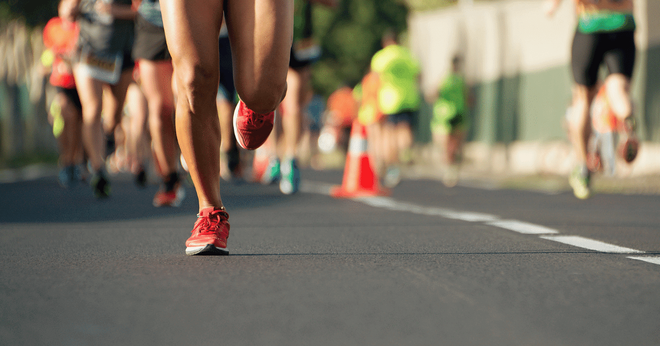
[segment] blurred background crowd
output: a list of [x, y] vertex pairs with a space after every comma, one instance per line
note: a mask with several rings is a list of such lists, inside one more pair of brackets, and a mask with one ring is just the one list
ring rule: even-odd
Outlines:
[[[433, 124], [434, 114], [438, 112], [438, 90], [452, 72], [459, 72], [466, 89], [465, 126], [459, 140], [465, 144], [460, 153], [463, 164], [485, 172], [513, 172], [525, 174], [568, 174], [573, 164], [573, 154], [561, 121], [571, 100], [570, 44], [575, 27], [575, 13], [572, 2], [566, 0], [551, 19], [544, 14], [541, 0], [340, 0], [335, 7], [313, 6], [313, 37], [321, 49], [321, 55], [311, 67], [311, 88], [304, 112], [306, 117], [299, 155], [299, 166], [318, 169], [343, 167], [352, 122], [359, 118], [360, 108], [366, 102], [365, 79], [373, 66], [374, 55], [383, 48], [383, 38], [389, 34], [403, 47], [408, 49], [417, 65], [416, 87], [419, 103], [410, 126], [411, 143], [396, 155], [402, 166], [421, 166], [451, 173], [452, 161], [444, 151], [448, 144], [436, 135]], [[55, 93], [43, 68], [44, 39], [42, 35], [45, 22], [57, 15], [58, 1], [36, 0], [0, 1], [0, 168], [15, 167], [36, 162], [57, 162], [59, 155], [51, 106]], [[660, 63], [660, 23], [652, 19], [660, 17], [660, 2], [653, 0], [635, 0], [635, 10], [637, 55], [631, 90], [642, 145], [637, 159], [632, 165], [622, 163], [617, 175], [660, 174]], [[378, 150], [378, 140], [370, 138], [370, 150]], [[381, 175], [387, 176], [387, 163], [378, 168]], [[122, 170], [121, 164], [114, 162], [114, 169]], [[243, 160], [251, 161], [254, 157], [246, 155]], [[127, 119], [126, 134], [131, 124]]]

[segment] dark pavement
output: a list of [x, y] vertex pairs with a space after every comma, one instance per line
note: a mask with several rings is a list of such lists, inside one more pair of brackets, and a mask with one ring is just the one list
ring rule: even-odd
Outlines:
[[247, 345], [660, 345], [660, 195], [597, 194], [588, 201], [577, 200], [567, 191], [552, 194], [516, 189], [484, 189], [462, 185], [449, 190], [435, 180], [404, 180], [388, 198], [360, 200], [335, 199], [324, 194], [330, 184], [341, 184], [342, 171], [303, 171], [303, 192], [284, 197], [275, 186], [222, 183], [222, 198], [230, 214], [229, 257], [185, 257], [184, 244], [194, 223], [197, 206], [193, 188], [180, 208], [155, 208], [150, 205], [156, 185], [140, 191], [126, 175], [113, 177], [113, 197], [100, 202], [94, 199], [87, 185], [63, 191], [50, 176], [0, 185], [0, 345], [205, 345], [220, 344]]

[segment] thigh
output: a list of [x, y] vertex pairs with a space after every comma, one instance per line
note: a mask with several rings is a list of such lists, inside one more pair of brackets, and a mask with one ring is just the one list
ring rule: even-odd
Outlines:
[[281, 97], [282, 95], [271, 95], [274, 90], [279, 90], [283, 92], [285, 88], [293, 33], [293, 0], [226, 0], [225, 13], [232, 49], [234, 68], [234, 77], [237, 91], [242, 98], [258, 102], [265, 97]]
[[101, 110], [103, 91], [102, 82], [91, 77], [83, 70], [78, 65], [74, 70], [74, 74], [76, 81], [76, 86], [82, 106], [83, 114], [85, 118], [93, 116], [100, 118], [101, 116]]
[[161, 61], [139, 60], [140, 82], [141, 80], [142, 89], [149, 102], [158, 101], [164, 106], [172, 107], [174, 102], [173, 99], [173, 92], [171, 87], [172, 69], [171, 61]]
[[636, 49], [633, 31], [624, 31], [626, 32], [621, 32], [609, 34], [610, 38], [607, 52], [605, 54], [604, 60], [608, 68], [609, 73], [614, 74], [621, 74], [630, 79], [633, 72], [636, 53]]
[[[165, 33], [170, 54], [177, 71], [177, 75], [196, 76], [206, 77], [210, 80], [214, 78], [217, 80], [218, 70], [218, 38], [222, 21], [223, 0], [170, 0], [161, 2], [161, 8]], [[216, 85], [213, 90], [215, 92]]]
[[571, 59], [572, 71], [575, 83], [581, 85], [590, 87], [596, 84], [598, 77], [598, 70], [603, 58], [599, 45], [600, 39], [600, 34], [586, 34], [576, 31], [572, 46]]

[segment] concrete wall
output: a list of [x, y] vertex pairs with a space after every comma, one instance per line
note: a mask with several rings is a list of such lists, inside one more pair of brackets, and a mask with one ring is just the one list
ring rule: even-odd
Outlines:
[[[570, 88], [572, 80], [570, 69], [570, 47], [575, 26], [575, 15], [572, 1], [564, 1], [553, 18], [547, 18], [542, 9], [543, 1], [510, 1], [475, 3], [469, 6], [458, 6], [436, 11], [411, 14], [409, 21], [409, 40], [412, 50], [420, 60], [423, 70], [422, 87], [425, 94], [430, 96], [448, 70], [451, 57], [457, 53], [464, 56], [466, 78], [471, 85], [475, 102], [471, 111], [472, 125], [468, 139], [488, 143], [508, 143], [516, 141], [539, 141], [560, 139], [566, 137], [560, 122], [570, 100]], [[640, 134], [643, 140], [660, 141], [660, 64], [660, 21], [654, 20], [660, 17], [660, 1], [636, 0], [635, 16], [638, 26], [636, 37], [638, 52], [632, 90], [640, 123]], [[430, 115], [422, 115], [422, 121]]]

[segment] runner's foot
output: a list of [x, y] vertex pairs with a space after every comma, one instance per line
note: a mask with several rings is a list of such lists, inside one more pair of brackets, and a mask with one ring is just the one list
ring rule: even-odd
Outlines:
[[269, 161], [268, 165], [265, 170], [261, 178], [261, 183], [265, 185], [269, 185], [280, 181], [281, 177], [281, 167], [279, 159], [273, 156]]
[[289, 195], [296, 193], [298, 191], [300, 183], [300, 172], [297, 166], [297, 163], [295, 159], [285, 159], [281, 166], [281, 174], [280, 189], [282, 193]]
[[243, 149], [254, 150], [261, 146], [266, 140], [270, 134], [273, 128], [275, 112], [264, 113], [266, 114], [257, 113], [247, 108], [243, 101], [239, 101], [235, 109], [233, 117], [234, 133], [238, 143]]
[[227, 243], [227, 239], [229, 235], [230, 227], [228, 221], [229, 215], [223, 208], [219, 209], [211, 207], [200, 210], [191, 235], [186, 242], [186, 255], [228, 255]]
[[181, 203], [185, 197], [185, 190], [181, 183], [178, 173], [171, 173], [164, 181], [161, 187], [154, 197], [153, 201], [153, 205], [156, 207], [168, 206], [173, 207], [179, 207]]
[[400, 169], [396, 166], [392, 166], [388, 167], [385, 174], [383, 178], [383, 185], [388, 188], [393, 188], [399, 184], [401, 180], [401, 173]]
[[235, 145], [234, 148], [226, 152], [221, 152], [221, 172], [220, 172], [222, 179], [228, 182], [240, 180], [242, 177], [242, 168], [240, 160], [240, 154], [238, 149]]
[[586, 166], [579, 166], [574, 169], [569, 178], [569, 183], [573, 190], [575, 196], [580, 199], [586, 199], [591, 196], [590, 183], [590, 173]]
[[639, 147], [639, 141], [636, 134], [636, 122], [634, 117], [630, 116], [623, 121], [623, 129], [618, 149], [619, 155], [623, 158], [625, 162], [630, 163], [635, 160], [638, 153]]
[[147, 184], [147, 174], [144, 168], [141, 165], [137, 173], [135, 174], [134, 179], [136, 185], [140, 188], [145, 188]]
[[91, 183], [95, 197], [99, 199], [106, 198], [110, 196], [111, 189], [110, 188], [110, 184], [106, 177], [105, 178], [105, 174], [102, 170], [98, 171], [92, 176]]

